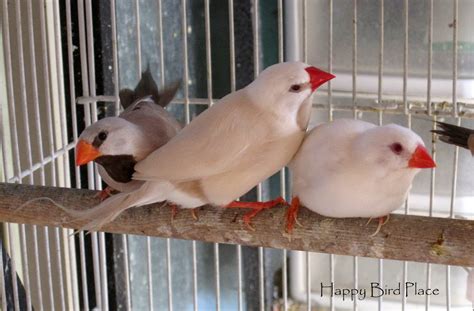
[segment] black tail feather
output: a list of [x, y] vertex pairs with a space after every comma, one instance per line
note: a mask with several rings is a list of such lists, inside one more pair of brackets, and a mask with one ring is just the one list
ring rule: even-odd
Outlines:
[[470, 129], [450, 124], [442, 122], [436, 121], [436, 123], [439, 129], [430, 131], [439, 135], [440, 135], [439, 139], [444, 142], [458, 146], [464, 148], [469, 149], [468, 144], [469, 135], [474, 134], [474, 131]]

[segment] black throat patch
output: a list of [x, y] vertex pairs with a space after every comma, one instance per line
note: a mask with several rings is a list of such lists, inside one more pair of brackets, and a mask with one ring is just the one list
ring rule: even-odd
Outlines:
[[96, 162], [102, 166], [103, 166], [111, 178], [117, 182], [126, 183], [131, 181], [133, 173], [135, 172], [134, 167], [136, 163], [135, 158], [131, 155], [106, 155], [95, 159]]

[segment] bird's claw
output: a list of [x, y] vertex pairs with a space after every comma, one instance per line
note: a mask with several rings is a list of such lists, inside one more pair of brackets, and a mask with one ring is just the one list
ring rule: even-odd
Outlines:
[[[378, 218], [378, 225], [376, 231], [368, 237], [373, 237], [377, 235], [380, 231], [383, 225], [385, 225], [388, 221], [390, 217], [390, 215], [386, 215], [388, 216], [383, 216]], [[372, 218], [369, 218], [369, 220], [366, 225], [366, 226], [371, 222]]]
[[111, 196], [114, 189], [110, 187], [106, 187], [106, 188], [102, 190], [98, 193], [97, 192], [96, 197], [100, 198], [100, 200], [101, 202], [105, 200]]
[[294, 197], [291, 202], [289, 209], [288, 208], [286, 218], [287, 222], [286, 227], [286, 232], [290, 234], [291, 234], [292, 231], [295, 223], [302, 227], [302, 224], [298, 221], [297, 216], [299, 210], [300, 204], [299, 198], [298, 197]]
[[252, 202], [234, 201], [227, 205], [226, 208], [249, 208], [253, 209], [242, 217], [245, 224], [251, 231], [255, 231], [255, 228], [251, 226], [251, 220], [259, 214], [262, 210], [272, 208], [278, 205], [282, 204], [287, 206], [288, 204], [284, 198], [281, 196], [273, 200], [264, 202]]
[[198, 214], [197, 211], [198, 213], [198, 208], [193, 208], [191, 211], [192, 216], [195, 221], [199, 220]]

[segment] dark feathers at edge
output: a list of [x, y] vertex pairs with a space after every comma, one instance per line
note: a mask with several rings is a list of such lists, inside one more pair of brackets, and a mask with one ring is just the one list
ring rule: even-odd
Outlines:
[[435, 121], [439, 129], [430, 131], [439, 135], [440, 135], [439, 139], [444, 142], [451, 144], [468, 149], [468, 140], [470, 135], [474, 133], [474, 131], [470, 129], [450, 124], [438, 121]]
[[142, 73], [141, 78], [134, 90], [128, 89], [122, 89], [119, 93], [120, 101], [123, 108], [126, 109], [133, 103], [137, 100], [151, 95], [153, 100], [157, 104], [162, 107], [166, 107], [171, 101], [174, 97], [180, 86], [180, 81], [176, 81], [172, 83], [160, 92], [159, 93], [158, 87], [151, 73], [149, 65], [148, 65], [146, 70]]

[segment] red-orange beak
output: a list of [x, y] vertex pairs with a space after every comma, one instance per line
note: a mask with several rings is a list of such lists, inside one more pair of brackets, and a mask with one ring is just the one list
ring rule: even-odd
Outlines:
[[334, 78], [335, 78], [335, 76], [331, 74], [321, 70], [315, 67], [311, 66], [304, 69], [309, 73], [310, 77], [311, 88], [313, 92], [320, 86], [326, 82]]
[[419, 144], [413, 153], [408, 163], [408, 167], [411, 168], [432, 168], [436, 167], [436, 164], [425, 147]]
[[89, 162], [94, 160], [102, 154], [94, 147], [89, 143], [83, 140], [79, 140], [76, 146], [76, 165], [78, 166], [83, 165]]

